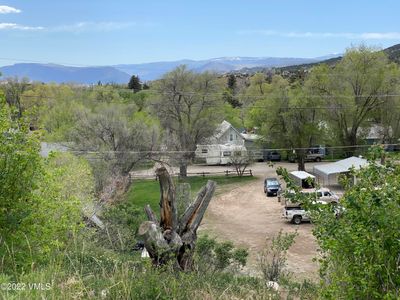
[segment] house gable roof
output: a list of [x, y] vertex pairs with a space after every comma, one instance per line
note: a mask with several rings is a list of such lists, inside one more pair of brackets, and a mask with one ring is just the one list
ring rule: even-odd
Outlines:
[[234, 127], [233, 128], [232, 124], [225, 120], [217, 127], [215, 133], [212, 138], [217, 139], [221, 138], [230, 128], [234, 130], [238, 135], [239, 136], [244, 139], [244, 138], [240, 132]]

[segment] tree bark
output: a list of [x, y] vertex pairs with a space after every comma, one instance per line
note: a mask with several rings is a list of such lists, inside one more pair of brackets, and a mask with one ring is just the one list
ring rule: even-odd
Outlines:
[[160, 185], [160, 226], [165, 230], [169, 229], [170, 230], [176, 230], [177, 224], [177, 210], [175, 198], [175, 189], [174, 184], [166, 168], [163, 167], [156, 170], [156, 173], [159, 179]]
[[180, 172], [179, 176], [183, 178], [186, 178], [187, 176], [187, 165], [185, 164], [181, 164], [180, 167]]
[[297, 153], [298, 167], [298, 171], [305, 171], [305, 153], [304, 149], [298, 149], [296, 155]]
[[158, 223], [158, 221], [155, 215], [150, 206], [151, 205], [146, 205], [145, 208], [145, 212], [149, 221], [156, 223]]
[[201, 222], [214, 193], [216, 185], [214, 181], [209, 181], [198, 193], [193, 203], [188, 207], [179, 220], [177, 216], [175, 187], [171, 178], [167, 170], [164, 167], [157, 169], [156, 173], [159, 179], [161, 196], [160, 201], [160, 222], [158, 226], [154, 213], [148, 205], [144, 208], [149, 221], [143, 222], [139, 229], [139, 235], [143, 240], [146, 248], [152, 260], [154, 265], [162, 265], [172, 260], [177, 267], [182, 270], [188, 270], [192, 268], [193, 255], [197, 238], [197, 230]]

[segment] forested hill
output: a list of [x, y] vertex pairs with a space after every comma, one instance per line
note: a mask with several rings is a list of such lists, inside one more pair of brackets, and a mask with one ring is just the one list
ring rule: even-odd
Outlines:
[[[316, 62], [287, 66], [275, 68], [276, 72], [279, 73], [287, 72], [292, 73], [297, 73], [298, 71], [311, 69], [313, 67], [321, 64], [334, 65], [339, 62], [342, 58], [342, 56], [339, 56]], [[387, 48], [382, 51], [388, 55], [390, 61], [396, 62], [396, 63], [400, 64], [400, 43], [395, 45]], [[258, 72], [267, 72], [271, 69], [263, 68], [246, 68], [239, 71], [238, 73], [245, 73], [252, 74]]]
[[95, 84], [99, 81], [103, 83], [126, 83], [130, 80], [130, 75], [113, 67], [104, 66], [102, 67], [75, 67], [52, 64], [22, 63], [9, 66], [0, 67], [0, 72], [3, 74], [3, 78], [10, 77], [17, 77], [21, 78], [26, 77], [34, 81], [38, 81], [46, 83], [52, 82], [59, 83]]
[[395, 45], [385, 49], [384, 51], [388, 56], [390, 60], [395, 62], [399, 64], [400, 64], [400, 44], [396, 44], [398, 45]]
[[186, 65], [189, 69], [199, 73], [209, 71], [222, 74], [247, 67], [249, 68], [256, 67], [266, 68], [281, 67], [321, 61], [324, 58], [305, 58], [271, 57], [221, 57], [204, 60], [181, 60], [166, 62], [157, 62], [137, 64], [123, 64], [111, 66], [87, 67], [74, 67], [55, 64], [25, 63], [21, 63], [8, 66], [0, 67], [0, 71], [3, 75], [3, 79], [9, 77], [27, 77], [34, 81], [46, 82], [67, 83], [71, 82], [83, 84], [92, 84], [100, 81], [103, 83], [127, 83], [131, 75], [138, 75], [141, 80], [148, 81], [158, 79], [166, 73], [171, 71], [180, 65]]

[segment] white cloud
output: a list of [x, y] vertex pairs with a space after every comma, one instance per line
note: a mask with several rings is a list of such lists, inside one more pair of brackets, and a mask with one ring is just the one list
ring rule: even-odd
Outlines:
[[22, 11], [19, 9], [17, 9], [13, 7], [8, 6], [0, 5], [0, 14], [16, 13], [20, 13]]
[[45, 28], [40, 26], [35, 27], [22, 25], [14, 23], [0, 23], [0, 30], [18, 30], [29, 31], [42, 30]]
[[103, 32], [120, 30], [133, 27], [137, 25], [135, 22], [80, 22], [72, 24], [54, 27], [55, 28], [49, 28], [49, 31], [62, 32], [72, 32], [76, 33], [85, 32]]
[[0, 23], [0, 30], [13, 30], [38, 31], [40, 30], [46, 32], [66, 32], [73, 33], [96, 32], [106, 32], [122, 30], [138, 26], [142, 27], [155, 26], [151, 23], [138, 24], [134, 22], [79, 22], [72, 24], [52, 27], [34, 26], [27, 26], [15, 23]]
[[386, 33], [365, 33], [361, 34], [361, 37], [364, 39], [384, 39], [389, 40], [400, 39], [400, 32], [388, 32]]
[[363, 33], [341, 32], [337, 33], [329, 32], [283, 32], [272, 30], [242, 30], [237, 32], [238, 34], [245, 35], [256, 35], [273, 36], [295, 38], [343, 38], [348, 39], [371, 40], [393, 40], [400, 39], [400, 32], [367, 32]]

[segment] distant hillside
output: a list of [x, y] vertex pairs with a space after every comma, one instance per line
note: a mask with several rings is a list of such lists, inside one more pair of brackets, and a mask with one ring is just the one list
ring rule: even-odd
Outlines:
[[33, 81], [63, 83], [96, 84], [99, 80], [103, 83], [127, 83], [131, 76], [113, 67], [73, 67], [51, 64], [20, 63], [9, 66], [1, 67], [0, 71], [2, 75], [1, 79], [9, 77], [20, 77], [18, 78], [26, 77]]
[[388, 56], [390, 60], [399, 64], [400, 64], [400, 44], [396, 44], [398, 45], [395, 45], [385, 49], [384, 51]]
[[[295, 73], [301, 70], [306, 70], [310, 69], [315, 66], [321, 64], [334, 65], [339, 62], [342, 58], [342, 56], [337, 56], [339, 57], [335, 57], [310, 63], [303, 64], [299, 64], [276, 68], [276, 71], [279, 73], [284, 72]], [[400, 43], [390, 47], [383, 50], [382, 51], [388, 55], [389, 60], [400, 64]], [[268, 68], [258, 67], [256, 68], [245, 68], [239, 71], [239, 73], [246, 73], [251, 74], [257, 72], [267, 72]]]
[[[268, 73], [272, 68], [278, 72], [295, 73], [301, 70], [306, 70], [320, 63], [335, 64], [342, 58], [338, 55], [329, 55], [324, 57], [310, 58], [265, 57], [223, 57], [204, 60], [182, 60], [167, 62], [157, 62], [138, 64], [122, 64], [113, 66], [91, 67], [73, 67], [51, 64], [22, 63], [9, 66], [1, 67], [0, 71], [3, 75], [0, 79], [8, 77], [27, 77], [34, 81], [63, 83], [70, 82], [81, 84], [94, 84], [100, 81], [103, 83], [128, 83], [131, 75], [138, 75], [142, 81], [149, 81], [158, 79], [163, 75], [180, 65], [185, 64], [191, 70], [198, 72], [210, 71], [222, 74], [234, 73], [237, 74], [252, 74], [259, 71]], [[392, 61], [400, 62], [400, 44], [391, 47], [384, 50]]]
[[316, 62], [320, 61], [322, 59], [314, 58], [306, 58], [262, 57], [222, 57], [213, 59], [194, 61], [196, 60], [181, 60], [169, 62], [160, 62], [137, 64], [129, 64], [115, 65], [114, 67], [122, 71], [132, 75], [134, 74], [139, 76], [143, 81], [159, 79], [164, 74], [183, 64], [187, 65], [188, 68], [197, 72], [211, 71], [216, 72], [221, 74], [245, 68], [259, 67], [264, 68], [279, 67], [293, 65]]

